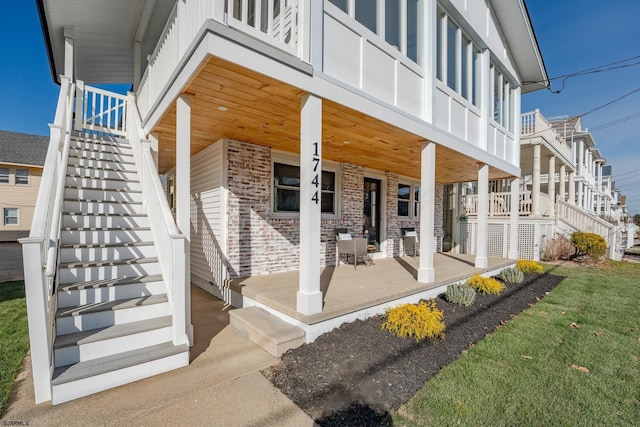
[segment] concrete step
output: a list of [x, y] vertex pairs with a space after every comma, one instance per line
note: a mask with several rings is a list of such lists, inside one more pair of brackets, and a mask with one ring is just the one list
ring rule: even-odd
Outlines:
[[96, 262], [60, 263], [58, 274], [58, 279], [60, 284], [73, 283], [83, 281], [105, 280], [146, 275], [162, 274], [162, 271], [156, 257], [142, 258], [111, 260]]
[[122, 171], [135, 172], [136, 170], [134, 163], [116, 161], [104, 160], [98, 160], [79, 158], [70, 156], [68, 160], [68, 166], [74, 166], [81, 167], [87, 169], [106, 169], [116, 171]]
[[172, 340], [172, 323], [171, 316], [164, 316], [119, 325], [115, 325], [105, 328], [57, 336], [54, 345], [54, 353], [55, 367], [66, 366], [82, 362], [155, 345], [167, 342]]
[[76, 177], [98, 179], [133, 181], [138, 182], [138, 176], [137, 172], [133, 171], [109, 170], [90, 168], [86, 168], [84, 167], [71, 165], [67, 167], [67, 177]]
[[133, 322], [143, 319], [148, 319], [170, 315], [171, 308], [166, 294], [152, 295], [139, 298], [120, 300], [70, 307], [59, 307], [56, 312], [56, 335], [63, 335], [80, 332]]
[[111, 245], [66, 245], [60, 249], [60, 263], [92, 262], [127, 259], [157, 257], [157, 251], [152, 241], [148, 242], [137, 242], [132, 244], [122, 245], [115, 244]]
[[66, 186], [71, 187], [77, 187], [99, 189], [121, 190], [128, 191], [141, 191], [141, 184], [137, 181], [130, 181], [119, 179], [108, 179], [88, 178], [76, 176], [67, 176], [66, 181]]
[[188, 345], [175, 346], [170, 342], [156, 345], [84, 362], [66, 367], [56, 368], [53, 373], [52, 386], [52, 404], [58, 404], [159, 374], [188, 365], [189, 361]]
[[123, 228], [144, 228], [149, 227], [149, 220], [146, 214], [136, 214], [132, 215], [126, 214], [117, 215], [105, 214], [95, 214], [91, 215], [85, 214], [77, 214], [63, 213], [62, 224], [63, 228]]
[[[121, 283], [117, 285], [105, 287], [94, 287], [68, 288], [64, 291], [58, 291], [57, 296], [57, 304], [59, 308], [64, 308], [82, 305], [103, 303], [111, 301], [138, 298], [153, 295], [160, 295], [166, 293], [167, 289], [161, 277], [156, 281], [133, 281], [130, 283]], [[116, 282], [120, 281], [124, 282], [126, 278], [111, 280]], [[159, 275], [153, 275], [148, 277], [161, 276]], [[63, 287], [68, 284], [62, 284]]]
[[142, 202], [121, 202], [98, 200], [84, 200], [80, 201], [76, 200], [67, 200], [65, 199], [63, 207], [64, 212], [83, 214], [143, 214], [144, 212]]
[[62, 245], [73, 245], [77, 244], [92, 245], [98, 245], [102, 244], [107, 245], [122, 243], [126, 244], [147, 241], [153, 241], [153, 236], [150, 228], [116, 229], [106, 229], [96, 230], [63, 228], [61, 231], [61, 241]]
[[142, 195], [141, 191], [126, 190], [110, 189], [106, 190], [102, 189], [91, 189], [79, 187], [66, 187], [64, 191], [65, 200], [100, 200], [112, 202], [142, 202]]
[[242, 333], [247, 335], [252, 341], [276, 357], [280, 357], [283, 353], [292, 348], [296, 348], [305, 342], [305, 332], [301, 329], [286, 322], [269, 313], [263, 309], [255, 306], [230, 311], [230, 325]]

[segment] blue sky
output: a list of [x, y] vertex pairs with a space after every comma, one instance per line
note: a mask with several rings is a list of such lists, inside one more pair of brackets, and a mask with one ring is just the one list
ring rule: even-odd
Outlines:
[[[550, 77], [576, 72], [640, 55], [640, 0], [560, 0], [527, 0], [527, 5], [547, 69]], [[53, 119], [58, 88], [52, 80], [34, 0], [3, 2], [0, 35], [3, 42], [3, 63], [0, 69], [1, 100], [0, 105], [0, 129], [35, 134], [48, 134], [48, 125]], [[623, 69], [569, 79], [560, 95], [544, 90], [522, 96], [522, 112], [540, 109], [545, 117], [580, 115], [640, 87], [640, 64]], [[602, 154], [612, 167], [617, 186], [627, 195], [629, 211], [633, 214], [640, 212], [640, 116], [620, 124], [592, 132]], [[640, 91], [583, 118], [583, 126], [593, 128], [640, 112]], [[554, 89], [559, 89], [560, 84], [554, 84]], [[638, 57], [629, 63], [640, 61]]]

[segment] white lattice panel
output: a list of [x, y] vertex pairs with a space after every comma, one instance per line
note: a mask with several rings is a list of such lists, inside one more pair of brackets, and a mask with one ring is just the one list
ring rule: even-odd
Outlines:
[[488, 256], [493, 257], [503, 257], [504, 232], [504, 228], [503, 224], [488, 224]]
[[472, 254], [471, 242], [472, 244], [471, 233], [472, 225], [469, 223], [460, 223], [460, 247], [461, 253], [466, 254]]
[[528, 260], [533, 260], [534, 256], [535, 234], [535, 226], [532, 224], [519, 224], [518, 230], [519, 250], [520, 254], [520, 258]]

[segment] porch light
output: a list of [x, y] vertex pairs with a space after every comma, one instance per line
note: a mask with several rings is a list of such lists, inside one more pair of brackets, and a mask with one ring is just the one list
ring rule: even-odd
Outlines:
[[229, 110], [228, 107], [222, 106], [218, 106], [217, 109], [222, 112], [227, 112]]

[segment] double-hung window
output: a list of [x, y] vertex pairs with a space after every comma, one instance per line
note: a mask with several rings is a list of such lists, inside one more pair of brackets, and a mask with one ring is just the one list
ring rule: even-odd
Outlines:
[[28, 185], [29, 183], [29, 170], [27, 169], [16, 169], [15, 174], [15, 184], [18, 185]]
[[491, 72], [493, 76], [491, 87], [492, 113], [492, 119], [506, 129], [513, 132], [515, 119], [513, 110], [515, 95], [515, 90], [512, 85], [506, 77], [493, 63], [491, 66]]
[[9, 168], [2, 167], [1, 169], [0, 167], [0, 183], [8, 184], [9, 182], [10, 175], [9, 174]]
[[[299, 212], [300, 208], [300, 170], [299, 166], [276, 162], [273, 166], [273, 208], [274, 212]], [[324, 214], [336, 214], [336, 171], [323, 170], [321, 180], [321, 212]]]
[[401, 217], [413, 218], [418, 219], [420, 211], [420, 189], [419, 185], [402, 183], [398, 183], [398, 216]]
[[4, 208], [3, 211], [3, 219], [4, 217], [3, 223], [5, 226], [8, 225], [19, 225], [19, 209], [17, 208]]

